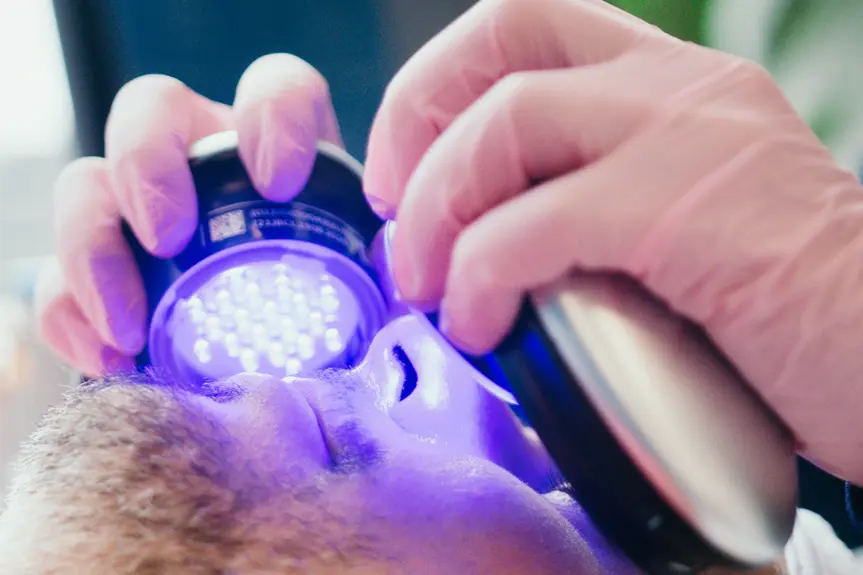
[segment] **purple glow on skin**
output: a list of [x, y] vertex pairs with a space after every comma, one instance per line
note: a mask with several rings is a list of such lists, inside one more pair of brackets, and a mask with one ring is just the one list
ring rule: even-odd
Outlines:
[[441, 353], [445, 354], [447, 361], [453, 364], [460, 364], [462, 373], [469, 379], [484, 388], [494, 396], [502, 401], [512, 405], [517, 405], [517, 401], [513, 394], [492, 381], [467, 362], [452, 346], [422, 312], [409, 308], [400, 301], [392, 272], [392, 247], [391, 243], [396, 224], [390, 221], [383, 226], [374, 239], [371, 252], [372, 260], [379, 276], [379, 280], [391, 317], [400, 316], [410, 316], [414, 318], [416, 323], [411, 329], [416, 331], [425, 333], [434, 347]]
[[[354, 370], [358, 380], [369, 382], [369, 386], [377, 390], [379, 404], [402, 429], [409, 430], [413, 437], [429, 447], [464, 456], [481, 456], [505, 468], [534, 489], [545, 490], [554, 468], [552, 460], [533, 431], [525, 428], [516, 418], [507, 403], [485, 385], [477, 385], [477, 376], [483, 377], [432, 328], [424, 316], [409, 314], [390, 321], [376, 334], [363, 361]], [[406, 354], [417, 373], [417, 386], [413, 393], [403, 400], [398, 399], [403, 380], [397, 361], [389, 351], [398, 345]]]
[[151, 356], [155, 367], [167, 367], [177, 375], [195, 380], [217, 379], [241, 372], [270, 374], [278, 377], [303, 375], [328, 367], [344, 365], [363, 351], [383, 320], [383, 301], [366, 273], [349, 260], [330, 250], [313, 244], [288, 240], [254, 242], [223, 251], [193, 267], [175, 283], [160, 303], [151, 325]]
[[[223, 424], [239, 448], [229, 451], [241, 459], [225, 461], [233, 469], [265, 470], [282, 480], [273, 484], [289, 485], [297, 482], [297, 474], [321, 478], [326, 503], [385, 540], [387, 550], [400, 556], [399, 573], [426, 573], [432, 565], [435, 573], [599, 573], [598, 564], [578, 535], [582, 530], [577, 506], [542, 495], [548, 489], [549, 461], [504, 403], [476, 385], [465, 385], [462, 362], [439, 362], [447, 357], [428, 353], [436, 344], [412, 316], [395, 320], [378, 332], [363, 362], [352, 371], [337, 371], [283, 381], [244, 373], [226, 383], [246, 390], [236, 401], [215, 404], [201, 398], [200, 405]], [[399, 402], [402, 379], [397, 360], [388, 352], [396, 340], [420, 370], [416, 393]], [[419, 399], [425, 386], [434, 387], [445, 400], [431, 404]], [[437, 365], [424, 368], [424, 358]], [[628, 575], [630, 571], [608, 571]]]

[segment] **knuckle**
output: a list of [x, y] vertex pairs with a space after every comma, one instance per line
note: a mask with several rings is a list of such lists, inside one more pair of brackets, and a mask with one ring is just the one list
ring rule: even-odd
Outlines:
[[70, 316], [70, 308], [77, 305], [65, 280], [58, 261], [53, 257], [40, 272], [36, 280], [33, 293], [33, 311], [36, 334], [56, 352], [62, 352], [62, 335], [57, 331], [64, 318]]
[[52, 311], [55, 303], [66, 291], [66, 284], [59, 261], [56, 257], [51, 257], [43, 266], [40, 270], [37, 276], [34, 288], [33, 302], [34, 312], [37, 317], [41, 319]]
[[54, 185], [55, 201], [63, 198], [63, 194], [68, 187], [73, 187], [80, 182], [90, 180], [96, 177], [102, 171], [104, 164], [104, 159], [97, 157], [86, 157], [76, 159], [65, 166], [57, 177]]
[[[187, 114], [188, 110], [188, 100], [191, 90], [179, 80], [168, 76], [155, 74], [142, 76], [132, 80], [123, 86], [115, 96], [106, 124], [105, 133], [105, 143], [109, 157], [120, 154], [135, 153], [139, 147], [153, 146], [148, 141], [152, 139], [153, 115], [162, 116], [164, 111], [171, 111], [174, 116]], [[155, 127], [160, 128], [164, 120], [161, 118]]]
[[494, 96], [508, 102], [517, 101], [528, 87], [531, 73], [526, 71], [517, 71], [507, 75], [495, 84], [490, 91]]
[[492, 21], [493, 29], [502, 34], [510, 30], [524, 28], [526, 20], [536, 13], [542, 7], [534, 0], [485, 0], [488, 8], [492, 16]]
[[486, 97], [491, 102], [491, 108], [506, 122], [513, 133], [519, 133], [519, 124], [529, 111], [535, 107], [536, 99], [534, 95], [536, 84], [536, 72], [518, 71], [507, 75], [493, 86], [489, 91]]
[[300, 57], [286, 53], [277, 53], [263, 56], [252, 63], [243, 75], [237, 89], [238, 99], [266, 100], [282, 98], [286, 95], [298, 93], [303, 94], [313, 100], [329, 99], [329, 84], [318, 70]]
[[757, 62], [750, 60], [735, 58], [738, 76], [746, 90], [757, 105], [758, 110], [763, 112], [765, 118], [792, 112], [792, 110], [774, 77], [764, 66]]
[[759, 95], [762, 99], [770, 108], [763, 107], [759, 109], [765, 110], [765, 117], [775, 118], [783, 116], [798, 117], [793, 107], [786, 98], [782, 90], [771, 73], [766, 68], [759, 64], [754, 62], [747, 62], [744, 66], [744, 71], [745, 77], [749, 79], [753, 86], [753, 92]]
[[768, 85], [772, 86], [774, 83], [773, 78], [766, 68], [756, 61], [745, 59], [736, 59], [738, 63], [738, 67], [743, 78], [752, 83], [759, 86]]
[[171, 105], [177, 97], [182, 97], [188, 90], [187, 86], [178, 79], [163, 74], [148, 74], [136, 78], [126, 83], [117, 93], [112, 104], [112, 112], [124, 106], [133, 101], [140, 101], [143, 97], [148, 101], [164, 102]]
[[411, 89], [415, 86], [422, 88], [423, 78], [420, 74], [423, 70], [409, 62], [406, 66], [399, 70], [385, 88], [381, 103], [379, 114], [383, 113], [392, 114], [398, 117], [408, 116], [420, 108], [414, 99], [427, 97], [426, 91], [422, 89]]
[[270, 73], [274, 71], [280, 73], [288, 73], [292, 75], [307, 75], [311, 77], [317, 77], [321, 76], [315, 68], [309, 63], [303, 59], [293, 54], [287, 53], [272, 53], [260, 57], [253, 62], [249, 67], [247, 71], [253, 73], [265, 72]]
[[178, 150], [166, 147], [159, 142], [151, 139], [142, 138], [138, 140], [131, 140], [121, 149], [116, 149], [106, 162], [116, 181], [122, 187], [147, 176], [157, 181], [160, 175], [166, 175], [177, 171], [179, 163], [188, 161], [186, 156], [178, 152]]
[[73, 225], [92, 208], [91, 197], [101, 189], [107, 169], [105, 159], [97, 157], [83, 157], [75, 160], [64, 167], [55, 181], [53, 189], [53, 201], [60, 234], [66, 231], [66, 226]]

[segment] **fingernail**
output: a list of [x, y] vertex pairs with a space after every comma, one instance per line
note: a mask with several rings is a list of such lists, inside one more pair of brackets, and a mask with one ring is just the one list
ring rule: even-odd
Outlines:
[[[134, 285], [118, 283], [119, 279], [115, 279], [113, 286], [106, 281], [100, 282], [99, 294], [105, 294], [103, 297], [104, 323], [97, 328], [103, 338], [117, 349], [127, 355], [136, 355], [142, 351], [147, 341], [147, 304], [145, 296], [133, 296], [138, 290]], [[121, 278], [131, 278], [139, 272], [127, 265], [125, 261], [120, 261], [112, 267], [119, 272], [122, 271]]]
[[197, 211], [196, 206], [180, 206], [164, 198], [165, 203], [162, 207], [163, 215], [156, 220], [154, 234], [157, 239], [157, 247], [154, 253], [165, 257], [170, 257], [182, 251], [188, 243], [196, 227], [197, 219]]
[[150, 216], [152, 209], [151, 202], [160, 195], [159, 190], [149, 189], [137, 191], [130, 188], [127, 192], [129, 202], [133, 207], [133, 212], [129, 215], [138, 222], [130, 221], [137, 234], [139, 234], [139, 239], [146, 250], [151, 253], [155, 253], [158, 249], [160, 239], [156, 227], [152, 224]]
[[138, 327], [136, 321], [136, 327], [129, 327], [122, 331], [116, 332], [115, 343], [119, 350], [130, 355], [136, 355], [142, 351], [146, 344], [147, 337], [146, 330]]
[[269, 188], [273, 179], [274, 169], [273, 155], [270, 151], [270, 146], [265, 143], [265, 139], [262, 135], [258, 141], [255, 157], [254, 184], [259, 193], [265, 193]]
[[393, 220], [395, 217], [395, 212], [388, 202], [375, 196], [368, 195], [367, 198], [369, 204], [372, 209], [381, 219], [388, 220]]
[[448, 312], [445, 304], [442, 304], [439, 314], [438, 321], [438, 329], [445, 337], [450, 338], [452, 326], [449, 312]]
[[396, 292], [401, 302], [409, 302], [418, 307], [426, 308], [429, 304], [422, 300], [420, 291], [422, 283], [415, 273], [411, 269], [405, 281], [401, 282], [402, 287], [396, 286]]
[[[452, 322], [452, 313], [444, 300], [441, 305], [438, 314], [438, 323], [437, 327], [439, 332], [455, 347], [460, 350], [471, 355], [479, 355], [484, 351], [466, 341], [461, 337], [453, 333], [454, 326]], [[461, 331], [464, 332], [466, 328], [462, 328]]]
[[135, 213], [139, 222], [137, 227], [141, 233], [140, 242], [150, 253], [162, 257], [170, 257], [181, 251], [188, 241], [197, 220], [197, 205], [182, 205], [178, 197], [169, 195], [162, 187], [147, 185], [145, 189], [135, 192]]
[[48, 335], [46, 339], [70, 366], [89, 375], [97, 375], [99, 367], [93, 364], [102, 364], [100, 359], [80, 336], [79, 327], [74, 325], [75, 322], [64, 319], [49, 327]]
[[144, 334], [141, 330], [133, 330], [118, 335], [116, 343], [118, 348], [127, 353], [136, 355], [142, 351], [145, 345], [146, 336]]
[[394, 250], [392, 260], [393, 264], [393, 275], [396, 291], [400, 302], [405, 300], [416, 301], [420, 300], [420, 293], [422, 285], [422, 278], [417, 270], [406, 259], [403, 254], [404, 250]]
[[111, 348], [105, 347], [101, 350], [100, 359], [102, 370], [105, 374], [116, 374], [116, 373], [133, 371], [135, 367], [133, 359]]

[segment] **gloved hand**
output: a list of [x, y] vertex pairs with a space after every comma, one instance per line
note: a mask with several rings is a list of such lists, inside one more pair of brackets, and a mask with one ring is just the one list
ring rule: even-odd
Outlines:
[[143, 246], [157, 257], [172, 257], [181, 251], [195, 229], [197, 217], [196, 198], [186, 152], [191, 143], [214, 132], [235, 128], [239, 136], [239, 152], [258, 190], [267, 198], [285, 202], [299, 192], [311, 173], [318, 139], [343, 145], [325, 79], [307, 63], [291, 55], [275, 54], [261, 58], [250, 66], [239, 82], [233, 108], [207, 100], [171, 77], [145, 76], [128, 83], [116, 96], [106, 128], [106, 157], [77, 159], [63, 171], [55, 185], [55, 232], [57, 240], [57, 260], [45, 268], [37, 284], [36, 298], [39, 332], [64, 360], [89, 375], [133, 366], [132, 357], [141, 351], [146, 341], [146, 302], [139, 271], [121, 232], [121, 218], [126, 220]]
[[395, 77], [387, 91], [370, 136], [365, 179], [366, 190], [380, 214], [395, 217], [394, 272], [403, 299], [433, 307], [441, 301], [442, 326], [467, 352], [487, 351], [506, 334], [524, 293], [555, 280], [574, 268], [627, 272], [682, 314], [703, 325], [750, 382], [795, 432], [804, 454], [837, 474], [863, 485], [863, 191], [853, 175], [838, 168], [827, 151], [788, 104], [769, 75], [756, 64], [680, 41], [598, 0], [483, 0], [420, 50]]

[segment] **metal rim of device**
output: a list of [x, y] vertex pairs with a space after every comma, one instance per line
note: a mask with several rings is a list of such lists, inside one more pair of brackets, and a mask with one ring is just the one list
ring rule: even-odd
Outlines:
[[[238, 149], [238, 133], [234, 131], [224, 131], [209, 135], [194, 142], [189, 148], [187, 153], [188, 159], [193, 164], [215, 159], [221, 156], [227, 156], [236, 154]], [[316, 145], [318, 153], [325, 155], [341, 163], [361, 179], [363, 174], [363, 165], [346, 151], [332, 143], [324, 141], [318, 141]]]

